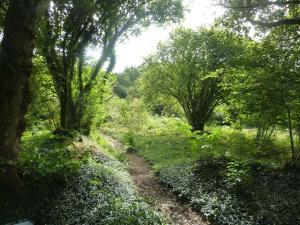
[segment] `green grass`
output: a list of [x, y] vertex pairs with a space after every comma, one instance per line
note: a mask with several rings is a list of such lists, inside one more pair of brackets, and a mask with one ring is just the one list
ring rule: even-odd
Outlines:
[[137, 151], [138, 154], [143, 156], [153, 164], [154, 169], [158, 171], [166, 167], [172, 166], [178, 164], [194, 161], [196, 160], [199, 154], [199, 150], [193, 146], [192, 140], [187, 139], [183, 136], [177, 136], [173, 135], [165, 136], [155, 135], [147, 136], [137, 135], [134, 139], [134, 147]]
[[191, 133], [187, 124], [183, 121], [178, 121], [178, 119], [168, 118], [152, 118], [149, 124], [146, 124], [142, 130], [132, 130], [113, 123], [105, 125], [103, 129], [106, 132], [126, 144], [128, 133], [133, 133], [133, 146], [138, 154], [142, 156], [152, 164], [154, 169], [158, 171], [166, 167], [187, 162], [192, 162], [197, 160], [203, 156], [225, 156], [235, 161], [246, 161], [255, 162], [267, 165], [273, 168], [282, 167], [290, 158], [290, 151], [288, 137], [282, 130], [276, 131], [270, 143], [262, 148], [257, 148], [254, 141], [255, 135], [255, 130], [249, 129], [238, 130], [228, 127], [207, 127], [209, 134], [197, 135]]
[[[133, 132], [133, 148], [136, 150], [137, 154], [142, 156], [150, 162], [155, 170], [158, 171], [166, 167], [186, 162], [196, 161], [199, 154], [199, 150], [195, 144], [195, 142], [192, 138], [188, 138], [174, 130], [168, 133], [164, 133], [166, 128], [163, 123], [163, 128], [159, 129], [156, 127], [150, 126], [153, 128], [146, 131], [141, 130]], [[119, 126], [115, 124], [107, 124], [102, 130], [112, 136], [118, 139], [126, 145], [129, 145], [127, 138], [128, 134], [132, 133], [129, 129]]]

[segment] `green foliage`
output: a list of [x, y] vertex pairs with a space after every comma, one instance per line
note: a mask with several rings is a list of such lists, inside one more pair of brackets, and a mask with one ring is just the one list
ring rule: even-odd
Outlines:
[[111, 118], [111, 120], [116, 122], [119, 124], [129, 128], [134, 131], [140, 131], [144, 128], [149, 116], [145, 105], [143, 101], [140, 99], [134, 98], [136, 99], [128, 99], [124, 100], [124, 99], [115, 98], [112, 100], [106, 105], [107, 113]]
[[223, 171], [227, 170], [227, 164], [229, 163], [229, 159], [227, 157], [223, 156], [201, 156], [194, 166], [193, 172], [196, 177], [203, 179], [209, 180], [212, 178], [216, 180], [218, 180], [222, 179], [223, 175]]
[[[209, 219], [219, 224], [247, 224], [251, 225], [258, 224], [298, 224], [300, 220], [299, 213], [299, 204], [300, 196], [299, 187], [289, 185], [294, 182], [298, 184], [300, 180], [298, 175], [287, 173], [281, 175], [275, 171], [264, 172], [264, 169], [244, 164], [243, 166], [229, 161], [223, 157], [210, 157], [200, 159], [195, 166], [191, 164], [185, 164], [168, 167], [160, 172], [161, 181], [170, 186], [173, 191], [180, 197], [190, 201], [193, 207]], [[230, 176], [230, 183], [228, 179]], [[254, 174], [253, 176], [248, 174]]]
[[250, 173], [250, 166], [243, 162], [229, 162], [227, 165], [226, 175], [226, 179], [225, 182], [232, 188], [237, 187], [241, 187], [246, 188], [244, 187], [248, 185], [247, 184], [251, 183], [253, 179], [252, 175]]
[[201, 167], [203, 169], [208, 170], [206, 174], [204, 170], [199, 177], [198, 173], [194, 175], [192, 166], [187, 164], [173, 166], [161, 171], [160, 178], [163, 183], [170, 186], [172, 191], [178, 194], [180, 198], [190, 201], [193, 207], [200, 212], [204, 216], [210, 220], [218, 224], [237, 224], [235, 225], [244, 224], [250, 225], [256, 224], [254, 221], [252, 216], [242, 210], [244, 206], [235, 196], [230, 194], [220, 182], [221, 178], [219, 174], [219, 169], [217, 166], [217, 172], [210, 169], [211, 165], [214, 168], [220, 163], [212, 164], [212, 160], [207, 162], [203, 160], [202, 162], [206, 164]]
[[125, 142], [131, 149], [134, 145], [134, 133], [131, 131], [130, 131], [124, 136]]
[[112, 157], [101, 152], [92, 145], [91, 142], [84, 139], [79, 142], [72, 142], [63, 140], [47, 132], [41, 132], [33, 136], [28, 133], [23, 137], [22, 147], [23, 151], [20, 157], [19, 166], [22, 177], [28, 189], [30, 196], [25, 203], [16, 198], [6, 184], [0, 179], [0, 193], [7, 193], [0, 198], [0, 222], [4, 223], [16, 220], [22, 218], [29, 218], [37, 224], [108, 224], [113, 225], [118, 224], [139, 225], [150, 224], [165, 225], [164, 219], [147, 204], [143, 200], [138, 197], [128, 173], [124, 165]]
[[[140, 33], [142, 29], [153, 24], [161, 25], [170, 22], [178, 22], [183, 16], [182, 0], [147, 0], [105, 1], [53, 0], [40, 23], [37, 52], [34, 62], [33, 74], [30, 82], [32, 101], [27, 115], [28, 131], [23, 137], [18, 167], [22, 178], [34, 196], [28, 203], [18, 202], [12, 194], [0, 198], [0, 222], [6, 222], [17, 217], [30, 217], [38, 224], [163, 224], [164, 220], [136, 195], [133, 185], [123, 165], [111, 157], [94, 149], [79, 139], [79, 144], [73, 142], [79, 131], [93, 136], [105, 152], [121, 158], [121, 154], [104, 142], [96, 128], [104, 121], [109, 121], [106, 130], [118, 137], [152, 164], [154, 169], [159, 172], [161, 181], [167, 185], [180, 197], [190, 202], [195, 209], [217, 224], [277, 224], [299, 224], [300, 181], [298, 168], [283, 167], [291, 157], [295, 166], [298, 154], [296, 144], [300, 145], [299, 38], [299, 28], [291, 25], [299, 24], [299, 5], [297, 1], [220, 1], [227, 9], [223, 25], [235, 29], [235, 33], [221, 27], [200, 28], [196, 31], [179, 27], [171, 34], [168, 41], [159, 45], [157, 53], [147, 58], [141, 69], [129, 68], [115, 78], [110, 74], [116, 62], [114, 49], [118, 41]], [[261, 36], [259, 41], [253, 41], [246, 37], [250, 28], [246, 21], [270, 31]], [[8, 1], [0, 1], [0, 40], [2, 33]], [[86, 55], [87, 49], [93, 47], [100, 48], [99, 59], [92, 63]], [[7, 186], [0, 178], [0, 193], [10, 193]], [[204, 126], [209, 122], [213, 125], [234, 125], [234, 127], [208, 127], [204, 133]], [[112, 91], [122, 99], [114, 98]], [[47, 132], [56, 130], [56, 135]], [[290, 134], [284, 133], [287, 127]], [[289, 142], [292, 151], [288, 152]]]
[[[300, 179], [297, 171], [283, 169], [289, 158], [288, 143], [288, 136], [282, 131], [276, 130], [270, 143], [258, 149], [254, 143], [255, 129], [242, 129], [238, 130], [228, 127], [209, 127], [206, 134], [198, 135], [192, 132], [188, 124], [177, 118], [150, 117], [146, 129], [138, 133], [134, 133], [134, 140], [133, 147], [138, 155], [140, 155], [150, 162], [159, 174], [160, 180], [182, 199], [190, 202], [194, 208], [211, 221], [220, 224], [247, 224], [251, 225], [258, 224], [299, 224], [299, 204], [300, 196], [299, 183]], [[107, 124], [106, 131], [125, 142], [128, 129], [111, 124]]]
[[[241, 73], [237, 73], [232, 76], [227, 77], [226, 86], [230, 93], [231, 93], [227, 103], [227, 107], [230, 115], [233, 122], [237, 123], [243, 127], [249, 127], [258, 129], [255, 139], [257, 147], [269, 144], [274, 131], [278, 126], [289, 129], [292, 145], [294, 144], [293, 135], [294, 129], [298, 127], [299, 111], [299, 73], [297, 68], [299, 59], [298, 50], [299, 52], [299, 45], [298, 41], [291, 41], [294, 39], [293, 35], [287, 35], [277, 30], [272, 32], [259, 43], [252, 43], [249, 47], [248, 51], [250, 62]], [[296, 159], [294, 147], [292, 146], [292, 158]]]
[[33, 69], [33, 73], [30, 79], [31, 101], [26, 117], [27, 125], [27, 129], [31, 130], [34, 132], [40, 130], [48, 130], [52, 131], [59, 127], [59, 112], [58, 108], [59, 106], [59, 102], [56, 94], [55, 87], [44, 60], [41, 56], [37, 56], [33, 61], [34, 65]]
[[[120, 1], [115, 1], [113, 5], [109, 0], [100, 2], [91, 0], [81, 1], [76, 0], [74, 1], [51, 1], [52, 5], [48, 9], [40, 24], [41, 26], [38, 42], [38, 46], [41, 53], [46, 59], [47, 65], [54, 81], [56, 87], [55, 90], [59, 99], [60, 107], [60, 126], [66, 129], [74, 129], [89, 134], [93, 118], [96, 113], [90, 110], [91, 99], [93, 94], [93, 89], [100, 88], [94, 83], [97, 83], [97, 77], [102, 73], [100, 90], [104, 91], [104, 85], [115, 65], [116, 61], [116, 56], [114, 50], [117, 43], [121, 40], [127, 39], [129, 36], [140, 33], [142, 29], [149, 26], [154, 22], [158, 25], [162, 25], [168, 22], [178, 22], [183, 16], [183, 6], [181, 0], [159, 0], [151, 1], [147, 0], [139, 1], [132, 0]], [[99, 57], [96, 62], [91, 63], [86, 54], [87, 50], [92, 47], [99, 49]], [[88, 75], [83, 74], [88, 71]]]
[[61, 178], [66, 177], [78, 172], [82, 164], [86, 163], [89, 156], [90, 152], [79, 152], [73, 147], [69, 145], [69, 141], [63, 139], [59, 139], [55, 136], [48, 132], [40, 132], [32, 134], [28, 132], [23, 136], [22, 146], [22, 150], [20, 155], [19, 166], [24, 176], [29, 176], [36, 177], [36, 179], [40, 179], [41, 177], [48, 178], [54, 178], [59, 180]]
[[134, 98], [136, 94], [134, 88], [135, 90], [135, 81], [139, 78], [140, 74], [140, 73], [139, 69], [132, 67], [128, 68], [126, 68], [121, 74], [117, 74], [117, 82], [114, 88], [114, 92], [117, 96], [121, 98], [125, 98], [128, 97], [129, 94], [132, 99], [132, 97]]
[[227, 112], [227, 108], [225, 104], [224, 104], [217, 107], [216, 108], [209, 122], [209, 124], [219, 126], [231, 125], [231, 122], [229, 116]]
[[155, 115], [171, 117], [175, 117], [174, 116], [182, 118], [184, 117], [184, 112], [181, 106], [176, 99], [173, 98], [169, 96], [167, 96], [160, 91], [157, 91], [157, 88], [153, 87], [153, 83], [151, 83], [150, 79], [147, 78], [147, 75], [143, 74], [143, 76], [140, 76], [138, 80], [135, 83], [135, 87], [137, 94], [138, 97], [143, 99], [148, 109], [151, 114]]
[[239, 30], [239, 31], [247, 28], [250, 29], [249, 23], [248, 25], [247, 22], [251, 22], [255, 26], [261, 30], [266, 31], [277, 27], [284, 26], [291, 28], [294, 30], [298, 30], [299, 20], [298, 22], [299, 12], [299, 5], [297, 1], [277, 1], [255, 0], [250, 1], [230, 0], [217, 0], [218, 3], [223, 6], [226, 10], [225, 16], [226, 20], [225, 24]]
[[197, 31], [181, 28], [177, 28], [170, 36], [168, 41], [159, 45], [157, 53], [147, 59], [142, 77], [145, 88], [152, 90], [147, 92], [153, 95], [160, 94], [175, 99], [181, 106], [185, 113], [185, 115], [194, 130], [203, 130], [205, 124], [211, 116], [214, 110], [225, 98], [227, 94], [226, 89], [223, 89], [222, 85], [224, 78], [228, 74], [236, 72], [243, 61], [242, 55], [245, 50], [244, 46], [247, 40], [225, 30], [214, 28], [201, 28]]
[[59, 221], [65, 224], [108, 224], [112, 225], [121, 223], [126, 224], [142, 225], [143, 224], [164, 224], [164, 223], [160, 216], [151, 210], [148, 206], [135, 196], [132, 185], [128, 179], [128, 174], [123, 173], [124, 168], [121, 169], [120, 165], [111, 162], [111, 159], [104, 158], [100, 159], [104, 165], [95, 165], [83, 167], [79, 177], [69, 180], [64, 192], [57, 196], [56, 203], [49, 213], [47, 219], [54, 222]]
[[[105, 102], [109, 100], [113, 95], [111, 88], [112, 85], [115, 81], [114, 77], [110, 74], [111, 75], [106, 75], [105, 73], [101, 73], [96, 79], [93, 83], [94, 87], [91, 91], [85, 102], [85, 106], [84, 106], [86, 110], [83, 115], [81, 119], [81, 123], [80, 127], [81, 127], [83, 133], [88, 135], [91, 130], [95, 127], [97, 128], [102, 125], [106, 115], [105, 105], [104, 107]], [[83, 72], [83, 77], [86, 81], [89, 76], [89, 72]], [[80, 94], [76, 89], [73, 91], [77, 91], [77, 95], [74, 96], [79, 96]], [[75, 82], [77, 81], [75, 78]]]
[[[191, 128], [187, 122], [177, 118], [155, 117], [150, 117], [144, 124], [144, 129], [134, 133], [134, 148], [143, 155], [145, 154], [150, 161], [154, 160], [156, 162], [162, 160], [158, 167], [164, 164], [164, 160], [168, 164], [172, 164], [172, 159], [175, 161], [186, 161], [195, 160], [196, 156], [225, 156], [235, 161], [249, 161], [258, 162], [272, 168], [282, 167], [289, 159], [290, 155], [289, 150], [289, 143], [288, 136], [281, 130], [276, 130], [271, 140], [271, 142], [261, 148], [257, 148], [254, 140], [256, 135], [254, 129], [241, 129], [237, 130], [229, 127], [208, 127], [207, 132], [200, 135], [191, 131]], [[123, 124], [117, 124], [113, 121], [104, 125], [105, 131], [126, 142], [124, 136], [130, 131], [135, 131], [130, 128], [123, 127]]]
[[104, 130], [117, 138], [121, 139], [126, 144], [128, 140], [128, 133], [131, 140], [133, 138], [133, 147], [137, 152], [137, 154], [143, 155], [148, 160], [154, 164], [154, 168], [158, 170], [166, 166], [175, 164], [180, 162], [184, 162], [191, 161], [196, 159], [198, 154], [196, 149], [191, 149], [190, 147], [193, 140], [189, 138], [182, 136], [181, 132], [191, 133], [189, 124], [183, 122], [176, 118], [151, 118], [145, 126], [145, 128], [143, 131], [137, 132], [132, 133], [130, 129], [124, 129], [123, 127], [119, 127], [115, 124], [111, 124], [111, 126], [108, 124], [103, 128]]

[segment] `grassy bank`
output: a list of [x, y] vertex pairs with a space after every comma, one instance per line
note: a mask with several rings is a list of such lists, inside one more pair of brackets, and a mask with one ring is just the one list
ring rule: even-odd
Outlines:
[[24, 218], [29, 218], [36, 224], [126, 224], [130, 225], [135, 224], [140, 225], [149, 224], [165, 224], [164, 219], [147, 204], [135, 194], [133, 185], [124, 165], [114, 158], [103, 151], [99, 151], [94, 143], [86, 139], [79, 138], [76, 142], [64, 140], [47, 132], [40, 132], [33, 135], [30, 133], [26, 133], [23, 138], [22, 145], [22, 151], [19, 162], [19, 169], [23, 180], [26, 185], [28, 198], [24, 201], [15, 198], [13, 194], [1, 180], [0, 191], [0, 224], [4, 224], [8, 222]]

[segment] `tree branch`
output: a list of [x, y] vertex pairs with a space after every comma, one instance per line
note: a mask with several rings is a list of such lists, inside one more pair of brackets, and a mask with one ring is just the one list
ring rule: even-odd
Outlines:
[[235, 6], [231, 6], [224, 4], [220, 4], [218, 5], [222, 6], [226, 8], [233, 9], [250, 9], [261, 8], [269, 6], [284, 6], [294, 4], [300, 4], [300, 0], [293, 0], [284, 2], [280, 1], [272, 2], [268, 1], [263, 3], [259, 3], [251, 5], [245, 5]]
[[254, 25], [259, 25], [259, 26], [271, 28], [274, 27], [288, 25], [300, 25], [300, 18], [283, 19], [273, 22], [266, 22], [258, 21], [248, 18], [246, 19]]

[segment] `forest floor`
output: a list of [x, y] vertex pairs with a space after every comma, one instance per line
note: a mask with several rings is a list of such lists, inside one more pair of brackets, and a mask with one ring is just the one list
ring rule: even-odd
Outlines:
[[210, 223], [205, 222], [203, 218], [192, 210], [190, 206], [182, 202], [177, 201], [176, 197], [171, 193], [160, 183], [159, 178], [155, 175], [148, 162], [147, 162], [141, 157], [133, 153], [126, 152], [126, 147], [121, 143], [115, 139], [108, 135], [102, 134], [102, 137], [110, 144], [113, 149], [120, 151], [125, 154], [125, 157], [127, 161], [127, 167], [130, 174], [134, 183], [139, 194], [148, 201], [153, 203], [154, 207], [159, 211], [165, 215], [171, 225], [206, 225]]

